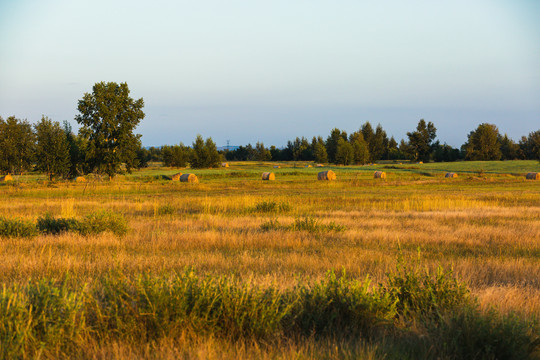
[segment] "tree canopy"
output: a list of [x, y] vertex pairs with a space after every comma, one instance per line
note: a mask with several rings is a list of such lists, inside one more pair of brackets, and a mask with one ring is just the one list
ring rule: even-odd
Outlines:
[[78, 103], [78, 110], [80, 114], [76, 116], [76, 120], [81, 126], [79, 133], [87, 142], [86, 155], [86, 161], [91, 170], [113, 176], [121, 171], [121, 165], [124, 164], [128, 173], [137, 163], [137, 150], [140, 146], [140, 135], [132, 133], [145, 115], [143, 111], [144, 103], [143, 99], [134, 100], [129, 95], [130, 91], [126, 83], [118, 84], [114, 82], [101, 82], [95, 84], [91, 93], [85, 93], [83, 97]]

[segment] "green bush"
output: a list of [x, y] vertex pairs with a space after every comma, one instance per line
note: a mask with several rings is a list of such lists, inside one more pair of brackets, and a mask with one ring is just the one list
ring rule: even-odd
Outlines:
[[46, 234], [57, 235], [64, 232], [73, 231], [78, 231], [81, 227], [81, 223], [77, 220], [73, 218], [55, 218], [47, 212], [43, 217], [39, 217], [37, 221], [37, 230], [42, 233]]
[[286, 203], [278, 203], [274, 201], [263, 201], [258, 203], [257, 203], [254, 208], [255, 213], [256, 212], [276, 212], [274, 213], [282, 212], [286, 212], [290, 210], [291, 208], [290, 204]]
[[164, 204], [166, 205], [160, 205], [159, 207], [155, 208], [155, 214], [158, 215], [173, 215], [177, 213], [177, 208], [172, 205], [168, 204]]
[[263, 231], [279, 230], [283, 228], [277, 219], [269, 219], [269, 220], [260, 225], [260, 230]]
[[529, 323], [513, 314], [503, 315], [492, 309], [483, 314], [475, 307], [468, 306], [457, 311], [447, 313], [440, 321], [433, 321], [427, 325], [428, 332], [438, 352], [455, 359], [529, 359], [531, 354], [540, 350], [540, 337], [538, 330], [534, 328], [534, 324]]
[[78, 231], [83, 235], [91, 235], [109, 231], [119, 236], [122, 236], [126, 234], [128, 230], [127, 222], [122, 215], [111, 211], [103, 210], [101, 211], [95, 212], [88, 215], [81, 221]]
[[452, 270], [446, 271], [438, 266], [436, 273], [432, 274], [429, 270], [421, 271], [417, 268], [413, 268], [404, 266], [400, 263], [397, 267], [396, 271], [387, 274], [387, 283], [379, 288], [379, 292], [384, 295], [388, 294], [396, 303], [398, 314], [409, 316], [439, 316], [443, 313], [449, 311], [471, 304], [468, 288], [453, 276]]
[[314, 233], [321, 232], [329, 231], [340, 232], [345, 230], [345, 226], [336, 224], [333, 222], [329, 223], [328, 225], [320, 223], [319, 221], [314, 218], [310, 217], [305, 217], [303, 218], [297, 218], [290, 228], [291, 231], [306, 231]]
[[0, 237], [32, 237], [37, 235], [36, 226], [31, 222], [16, 218], [11, 219], [0, 217]]

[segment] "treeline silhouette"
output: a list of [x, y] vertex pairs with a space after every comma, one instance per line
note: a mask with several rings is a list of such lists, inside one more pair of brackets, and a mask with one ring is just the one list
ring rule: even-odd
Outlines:
[[[304, 137], [298, 137], [288, 142], [286, 147], [280, 149], [275, 146], [266, 147], [262, 142], [241, 146], [233, 150], [218, 151], [212, 138], [203, 139], [199, 134], [190, 147], [183, 144], [144, 148], [138, 142], [137, 149], [128, 149], [135, 154], [128, 164], [124, 163], [123, 170], [128, 171], [133, 168], [147, 167], [149, 162], [162, 162], [163, 166], [174, 167], [210, 168], [219, 166], [221, 161], [311, 161], [346, 165], [371, 163], [382, 160], [395, 160], [448, 162], [460, 160], [491, 160], [540, 159], [540, 130], [528, 134], [516, 142], [505, 134], [501, 135], [495, 125], [484, 123], [469, 133], [466, 141], [459, 149], [438, 141], [434, 124], [421, 119], [415, 130], [407, 133], [407, 138], [397, 142], [394, 137], [388, 138], [387, 134], [380, 124], [373, 128], [370, 122], [366, 122], [356, 131], [349, 134], [344, 130], [334, 128], [325, 139], [321, 136], [313, 137], [311, 141]], [[81, 135], [73, 133], [70, 125], [66, 122], [62, 125], [44, 116], [38, 124], [32, 125], [27, 121], [11, 116], [5, 120], [0, 116], [0, 173], [20, 174], [33, 170], [40, 171], [47, 174], [51, 180], [54, 177], [70, 178], [94, 171], [92, 165], [88, 160], [89, 145]]]

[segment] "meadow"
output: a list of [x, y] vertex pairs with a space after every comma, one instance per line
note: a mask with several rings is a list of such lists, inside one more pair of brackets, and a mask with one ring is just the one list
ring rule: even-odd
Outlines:
[[[367, 166], [307, 168], [307, 163], [284, 163], [277, 169], [274, 163], [238, 162], [227, 168], [200, 170], [163, 168], [155, 166], [107, 181], [89, 177], [85, 183], [49, 182], [38, 173], [15, 177], [15, 182], [0, 184], [0, 284], [0, 355], [4, 358], [52, 358], [73, 357], [99, 359], [158, 358], [297, 358], [448, 359], [471, 358], [539, 358], [540, 350], [540, 181], [525, 180], [524, 173], [540, 170], [538, 161], [508, 161], [413, 164], [385, 163]], [[178, 172], [194, 172], [201, 182], [192, 184], [169, 181], [167, 177]], [[317, 172], [332, 169], [337, 175], [337, 181], [317, 181]], [[276, 181], [261, 181], [262, 171], [274, 171]], [[387, 179], [373, 179], [375, 169], [387, 172]], [[458, 178], [444, 178], [446, 172], [458, 172]]]

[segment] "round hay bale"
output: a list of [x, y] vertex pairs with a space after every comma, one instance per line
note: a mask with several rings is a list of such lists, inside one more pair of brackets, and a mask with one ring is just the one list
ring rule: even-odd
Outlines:
[[171, 180], [174, 181], [180, 181], [180, 179], [182, 175], [182, 173], [179, 173], [172, 175]]
[[281, 168], [280, 165], [274, 165], [273, 168]]
[[458, 177], [457, 173], [446, 173], [445, 176], [445, 178], [456, 178]]
[[381, 171], [376, 171], [374, 174], [374, 178], [377, 178], [386, 179], [386, 177], [387, 177], [385, 172]]
[[307, 165], [304, 167], [309, 168], [313, 167], [311, 166], [313, 165]]
[[8, 175], [2, 176], [0, 178], [0, 182], [5, 182], [12, 181], [14, 180], [12, 176], [10, 174], [6, 174]]
[[536, 172], [531, 172], [526, 175], [526, 179], [533, 180], [540, 180], [540, 173]]
[[78, 176], [75, 178], [75, 182], [80, 183], [86, 182], [86, 178], [83, 176]]
[[193, 183], [197, 183], [199, 182], [197, 176], [194, 174], [182, 174], [180, 177], [180, 181], [183, 182]]
[[322, 164], [317, 164], [316, 167], [324, 167], [324, 165]]
[[317, 176], [318, 180], [336, 180], [337, 178], [336, 174], [331, 170], [326, 170], [328, 171], [319, 172]]
[[262, 175], [262, 180], [271, 180], [269, 181], [275, 180], [275, 174], [272, 172], [263, 172]]
[[229, 164], [225, 162], [220, 164], [222, 165], [220, 166], [228, 168], [229, 166]]

